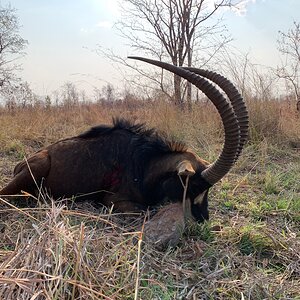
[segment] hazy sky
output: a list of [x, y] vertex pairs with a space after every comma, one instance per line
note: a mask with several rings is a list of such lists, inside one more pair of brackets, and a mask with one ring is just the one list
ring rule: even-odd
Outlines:
[[[111, 66], [109, 62], [92, 51], [98, 44], [106, 48], [111, 48], [125, 56], [130, 53], [125, 46], [125, 41], [118, 36], [117, 31], [111, 26], [119, 17], [117, 0], [16, 0], [6, 1], [0, 0], [1, 5], [9, 3], [16, 9], [20, 20], [22, 37], [28, 40], [27, 55], [24, 59], [22, 77], [31, 84], [34, 91], [44, 95], [50, 93], [67, 81], [75, 82], [80, 88], [87, 88], [91, 90], [93, 86], [101, 87], [105, 82], [110, 82], [117, 86], [118, 76], [118, 71]], [[244, 6], [240, 13], [224, 12], [225, 23], [234, 39], [234, 45], [245, 52], [249, 51], [254, 62], [270, 66], [276, 66], [279, 56], [276, 43], [279, 30], [285, 31], [292, 26], [293, 21], [300, 21], [300, 0], [246, 0], [247, 5]]]

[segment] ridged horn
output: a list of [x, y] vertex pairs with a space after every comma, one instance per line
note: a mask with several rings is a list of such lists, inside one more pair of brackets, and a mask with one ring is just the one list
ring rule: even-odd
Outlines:
[[241, 95], [231, 81], [219, 74], [215, 72], [207, 70], [190, 67], [184, 67], [184, 69], [188, 70], [194, 73], [204, 77], [210, 80], [218, 85], [226, 94], [231, 103], [239, 123], [240, 131], [240, 141], [239, 146], [237, 152], [236, 161], [240, 155], [245, 144], [248, 138], [249, 118], [248, 111], [245, 103]]
[[223, 123], [225, 134], [225, 139], [223, 148], [221, 153], [217, 160], [200, 174], [210, 184], [212, 185], [219, 181], [231, 168], [235, 162], [240, 143], [240, 131], [239, 124], [232, 106], [219, 91], [219, 90], [204, 78], [194, 73], [179, 67], [163, 62], [140, 57], [131, 56], [127, 58], [143, 61], [153, 65], [155, 65], [171, 72], [185, 79], [194, 85], [199, 89], [213, 102], [221, 117]]

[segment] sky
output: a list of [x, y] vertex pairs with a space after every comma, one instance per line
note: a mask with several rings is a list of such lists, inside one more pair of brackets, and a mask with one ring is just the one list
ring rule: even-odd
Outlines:
[[[124, 57], [131, 54], [130, 49], [126, 48], [126, 41], [120, 37], [113, 25], [120, 17], [118, 0], [14, 0], [8, 1], [0, 0], [1, 5], [9, 4], [16, 9], [21, 27], [20, 32], [21, 36], [28, 40], [27, 55], [21, 60], [23, 64], [22, 79], [29, 82], [34, 92], [40, 95], [50, 94], [68, 81], [74, 82], [81, 89], [85, 89], [89, 92], [95, 87], [100, 88], [108, 82], [117, 86], [122, 84], [120, 78], [118, 69], [105, 58], [94, 51], [98, 45], [110, 49]], [[249, 52], [254, 63], [275, 67], [279, 62], [279, 55], [276, 42], [279, 30], [286, 31], [291, 27], [294, 21], [300, 22], [300, 0], [244, 0], [240, 10], [235, 12], [227, 11], [223, 13], [224, 23], [233, 39], [232, 44], [243, 52]]]

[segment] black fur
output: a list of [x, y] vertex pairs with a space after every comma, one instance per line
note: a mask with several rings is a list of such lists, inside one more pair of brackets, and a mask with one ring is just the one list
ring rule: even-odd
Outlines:
[[103, 125], [96, 126], [81, 134], [77, 137], [84, 139], [96, 139], [104, 135], [109, 135], [118, 130], [128, 132], [132, 137], [138, 139], [139, 143], [143, 145], [149, 144], [149, 147], [162, 152], [172, 152], [174, 151], [179, 152], [183, 152], [187, 150], [186, 144], [175, 140], [169, 140], [162, 135], [157, 132], [154, 128], [147, 128], [144, 123], [135, 124], [128, 120], [121, 118], [113, 118], [113, 126]]
[[[184, 143], [173, 140], [168, 140], [160, 134], [153, 128], [149, 129], [143, 124], [135, 124], [126, 119], [116, 118], [113, 121], [113, 126], [102, 125], [94, 127], [78, 136], [81, 139], [98, 139], [105, 136], [109, 137], [109, 139], [114, 139], [114, 142], [109, 143], [108, 153], [104, 156], [113, 156], [118, 162], [126, 162], [126, 167], [124, 167], [131, 175], [135, 183], [142, 183], [144, 176], [144, 172], [149, 162], [155, 158], [163, 156], [172, 153], [183, 153], [187, 150], [187, 146]], [[130, 164], [127, 163], [129, 159]]]
[[[135, 124], [125, 119], [115, 119], [112, 126], [103, 125], [94, 127], [86, 132], [74, 137], [59, 141], [32, 155], [28, 160], [17, 165], [14, 179], [2, 190], [0, 194], [17, 194], [22, 190], [30, 191], [35, 185], [30, 174], [33, 173], [39, 186], [41, 182], [51, 195], [56, 198], [77, 196], [81, 199], [86, 198], [108, 206], [113, 204], [115, 208], [123, 211], [138, 210], [164, 203], [164, 201], [182, 201], [183, 187], [177, 172], [177, 165], [180, 161], [187, 160], [191, 162], [197, 174], [190, 177], [187, 196], [192, 202], [192, 213], [199, 222], [208, 219], [207, 191], [202, 204], [193, 203], [196, 197], [209, 189], [210, 185], [202, 178], [201, 173], [206, 167], [193, 153], [187, 150], [187, 146], [183, 143], [167, 139], [153, 129], [148, 129], [142, 124]], [[28, 163], [30, 167], [32, 173], [28, 171]]]

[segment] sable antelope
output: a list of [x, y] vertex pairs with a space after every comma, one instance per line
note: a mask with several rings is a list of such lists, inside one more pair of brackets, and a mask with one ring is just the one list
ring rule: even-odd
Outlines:
[[[208, 218], [208, 203], [207, 196], [209, 188], [219, 181], [231, 168], [238, 158], [247, 139], [248, 125], [248, 113], [244, 102], [240, 94], [230, 81], [216, 73], [194, 68], [182, 68], [162, 62], [138, 57], [129, 57], [158, 66], [175, 74], [189, 81], [204, 93], [213, 103], [221, 116], [224, 127], [225, 137], [224, 147], [218, 159], [210, 165], [204, 162], [183, 143], [165, 139], [153, 129], [147, 129], [144, 125], [132, 123], [122, 119], [115, 119], [112, 126], [103, 125], [92, 128], [88, 131], [77, 136], [61, 140], [44, 148], [16, 166], [14, 172], [14, 176], [10, 183], [0, 191], [0, 195], [12, 195], [17, 194], [24, 190], [33, 194], [37, 186], [42, 185], [54, 198], [75, 196], [91, 199], [107, 206], [113, 205], [115, 209], [122, 211], [143, 210], [168, 200], [173, 201], [181, 201], [183, 193], [182, 179], [189, 178], [186, 197], [190, 202], [192, 215], [200, 222]], [[219, 86], [227, 96], [228, 100], [224, 96], [215, 85]]]

